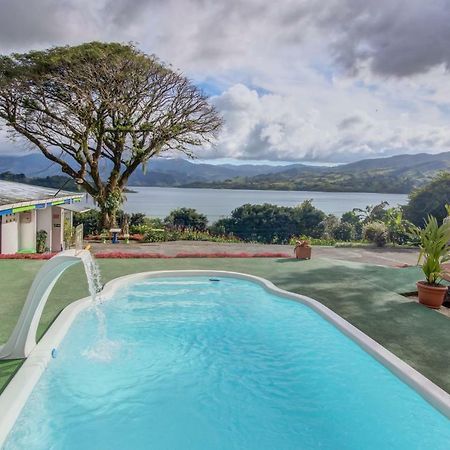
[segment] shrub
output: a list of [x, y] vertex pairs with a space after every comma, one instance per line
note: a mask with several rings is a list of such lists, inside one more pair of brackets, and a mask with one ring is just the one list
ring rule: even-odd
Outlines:
[[165, 224], [171, 227], [183, 229], [188, 228], [201, 231], [205, 230], [207, 226], [207, 218], [205, 215], [198, 212], [194, 209], [190, 208], [179, 208], [170, 212], [170, 213], [164, 220]]
[[164, 229], [145, 229], [147, 230], [142, 233], [138, 233], [143, 235], [143, 241], [148, 243], [165, 242], [171, 240], [177, 240], [175, 239], [169, 239], [168, 231]]
[[134, 226], [137, 226], [145, 224], [146, 219], [146, 215], [142, 213], [132, 213], [129, 219], [129, 224], [130, 228]]
[[[84, 236], [93, 235], [100, 235], [102, 231], [100, 227], [100, 215], [99, 211], [94, 209], [84, 213], [74, 213], [73, 218], [73, 223], [74, 227], [82, 223]], [[129, 215], [120, 210], [117, 214], [117, 220], [121, 227], [123, 226], [125, 216], [128, 216], [128, 222], [130, 233], [139, 233], [138, 228], [144, 225], [152, 226], [155, 228], [159, 228], [163, 227], [163, 223], [161, 219], [154, 218], [156, 219], [146, 217], [146, 215], [142, 213], [133, 213]]]
[[447, 215], [445, 205], [450, 203], [450, 172], [442, 172], [430, 181], [431, 182], [413, 191], [409, 196], [409, 203], [404, 207], [405, 217], [418, 226], [422, 226], [429, 215], [434, 216], [440, 224]]
[[335, 239], [315, 238], [303, 235], [301, 236], [294, 236], [290, 239], [289, 244], [292, 245], [296, 245], [296, 242], [300, 240], [301, 241], [308, 241], [310, 245], [315, 246], [333, 246], [337, 243]]
[[192, 241], [206, 241], [230, 243], [237, 243], [241, 241], [234, 236], [218, 235], [213, 235], [206, 231], [200, 231], [189, 229], [182, 230], [176, 229], [148, 229], [144, 234], [144, 242], [156, 242], [179, 241], [185, 240]]
[[325, 213], [312, 205], [312, 200], [305, 200], [298, 206], [292, 208], [293, 216], [295, 222], [297, 227], [297, 233], [302, 234], [307, 234], [314, 238], [320, 238], [323, 232], [323, 230], [320, 225], [323, 221], [325, 217]]
[[245, 204], [233, 210], [230, 218], [221, 221], [213, 226], [213, 229], [219, 229], [220, 226], [228, 234], [233, 234], [246, 241], [255, 241], [267, 243], [271, 243], [275, 240], [282, 240], [286, 237], [295, 233], [295, 226], [287, 208], [269, 204], [257, 205]]
[[133, 234], [144, 234], [148, 231], [154, 229], [158, 229], [158, 230], [166, 228], [162, 220], [157, 218], [153, 218], [145, 217], [143, 223], [131, 225], [130, 223], [130, 233]]
[[381, 247], [385, 246], [388, 240], [388, 231], [386, 225], [382, 222], [377, 221], [373, 222], [370, 222], [363, 226], [363, 233], [364, 239], [377, 245], [377, 247]]
[[332, 231], [332, 237], [338, 241], [350, 241], [354, 239], [355, 235], [355, 230], [353, 225], [347, 222], [343, 222], [341, 221]]
[[398, 207], [396, 208], [391, 208], [387, 210], [384, 222], [386, 224], [388, 231], [389, 241], [395, 244], [402, 245], [406, 244], [411, 243], [412, 239], [411, 234], [411, 229], [413, 224], [407, 220], [403, 218], [403, 213], [402, 208]]
[[233, 221], [229, 218], [223, 218], [221, 219], [220, 219], [214, 223], [209, 227], [209, 232], [215, 235], [226, 235], [232, 228]]
[[36, 234], [36, 252], [39, 253], [44, 253], [46, 250], [46, 246], [47, 232], [44, 230], [38, 230]]
[[325, 214], [321, 211], [315, 208], [309, 200], [296, 207], [292, 208], [269, 204], [256, 205], [246, 204], [234, 210], [230, 218], [222, 219], [214, 224], [211, 229], [228, 235], [232, 234], [245, 241], [250, 241], [266, 243], [288, 243], [291, 237], [300, 234], [307, 234], [313, 237], [320, 237], [323, 229], [321, 222], [325, 219]]
[[369, 205], [362, 209], [358, 208], [354, 208], [353, 211], [359, 218], [364, 224], [371, 222], [383, 221], [385, 217], [386, 213], [386, 207], [390, 204], [383, 200], [381, 203], [374, 205]]
[[95, 210], [91, 210], [84, 213], [73, 213], [73, 226], [75, 227], [80, 224], [83, 224], [83, 232], [84, 236], [91, 235], [96, 235], [101, 233], [99, 222], [100, 222], [100, 216], [99, 211]]
[[358, 214], [354, 211], [349, 211], [345, 213], [344, 213], [341, 218], [341, 223], [348, 223], [352, 225], [354, 229], [354, 234], [353, 239], [360, 240], [362, 237], [362, 232], [363, 224]]
[[320, 224], [323, 229], [321, 237], [325, 239], [332, 239], [334, 234], [334, 230], [338, 227], [340, 222], [339, 221], [338, 217], [332, 214], [328, 214]]

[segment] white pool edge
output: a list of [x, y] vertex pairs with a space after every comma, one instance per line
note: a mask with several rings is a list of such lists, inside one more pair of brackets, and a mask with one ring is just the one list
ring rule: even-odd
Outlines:
[[[416, 370], [344, 319], [319, 302], [309, 297], [280, 289], [271, 282], [263, 278], [252, 275], [235, 272], [225, 271], [193, 270], [173, 270], [145, 272], [120, 277], [110, 281], [104, 286], [101, 295], [105, 300], [112, 297], [117, 289], [147, 278], [203, 276], [236, 278], [251, 281], [263, 286], [266, 290], [279, 296], [302, 303], [310, 307], [345, 334], [407, 384], [439, 411], [450, 419], [450, 395]], [[0, 449], [4, 443], [34, 387], [39, 380], [52, 358], [52, 350], [58, 347], [78, 314], [92, 305], [91, 299], [87, 297], [73, 302], [62, 311], [12, 379], [0, 396]]]

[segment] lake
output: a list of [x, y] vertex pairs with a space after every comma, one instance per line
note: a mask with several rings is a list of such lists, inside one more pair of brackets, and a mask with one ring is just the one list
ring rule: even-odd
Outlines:
[[152, 217], [164, 218], [175, 208], [184, 207], [193, 208], [206, 215], [211, 223], [231, 214], [232, 210], [246, 203], [256, 204], [269, 203], [285, 206], [295, 206], [307, 199], [312, 199], [314, 206], [328, 213], [339, 215], [354, 208], [363, 208], [368, 205], [374, 205], [387, 200], [391, 206], [407, 203], [407, 194], [357, 193], [290, 191], [251, 190], [206, 189], [157, 187], [129, 187], [137, 193], [126, 193], [127, 200], [124, 205], [124, 210], [129, 213], [140, 212]]

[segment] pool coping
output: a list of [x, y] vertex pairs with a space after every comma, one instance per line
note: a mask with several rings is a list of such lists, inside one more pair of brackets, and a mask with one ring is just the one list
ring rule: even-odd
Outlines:
[[[107, 301], [118, 289], [141, 280], [151, 278], [190, 276], [202, 276], [236, 278], [254, 282], [267, 290], [280, 296], [306, 305], [310, 307], [326, 320], [335, 326], [343, 333], [412, 388], [435, 408], [450, 419], [450, 395], [412, 367], [327, 307], [312, 298], [280, 289], [268, 280], [261, 277], [238, 272], [209, 270], [165, 270], [144, 272], [118, 277], [106, 283], [100, 295]], [[30, 394], [51, 360], [53, 349], [57, 348], [71, 326], [73, 322], [80, 312], [92, 306], [91, 297], [85, 297], [68, 305], [60, 314], [20, 368], [16, 374], [0, 395], [0, 448], [2, 447], [9, 433], [13, 427]]]

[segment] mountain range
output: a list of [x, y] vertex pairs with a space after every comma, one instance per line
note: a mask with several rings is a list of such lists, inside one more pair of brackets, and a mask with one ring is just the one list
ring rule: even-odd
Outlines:
[[[330, 167], [293, 164], [282, 166], [245, 164], [241, 165], [196, 163], [183, 159], [170, 159], [156, 158], [150, 161], [145, 171], [137, 170], [130, 179], [129, 186], [157, 186], [209, 188], [292, 190], [319, 191], [407, 193], [428, 181], [440, 170], [450, 170], [450, 152], [436, 154], [400, 155], [386, 158], [368, 159], [348, 164]], [[59, 167], [37, 152], [23, 155], [0, 155], [0, 173], [5, 172], [16, 174], [23, 174], [28, 178], [40, 178], [58, 175], [62, 175]], [[104, 166], [102, 170], [107, 173], [108, 167]]]
[[393, 193], [408, 193], [412, 190], [428, 182], [440, 171], [450, 170], [450, 152], [436, 154], [399, 155], [385, 158], [369, 159], [343, 165], [331, 167], [298, 165], [285, 167], [275, 173], [270, 173], [236, 177], [222, 181], [189, 183], [188, 187], [241, 189], [261, 189], [311, 191], [340, 192], [370, 192]]

